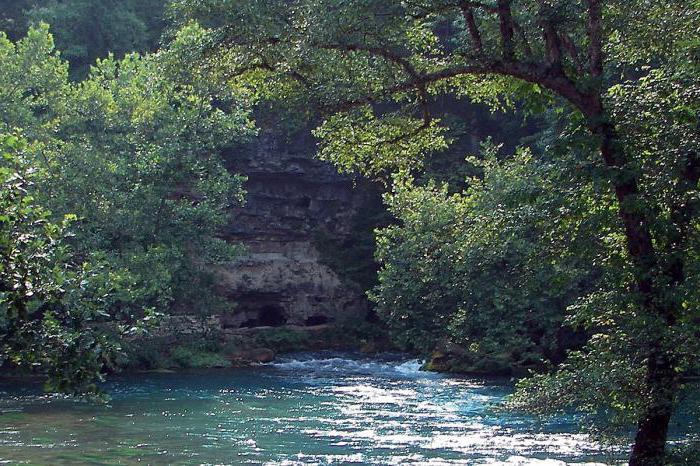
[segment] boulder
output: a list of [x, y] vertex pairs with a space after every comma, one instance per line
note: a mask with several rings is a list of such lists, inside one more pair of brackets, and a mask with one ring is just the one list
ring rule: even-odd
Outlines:
[[239, 365], [248, 363], [267, 363], [272, 362], [275, 358], [275, 353], [273, 350], [266, 348], [254, 348], [238, 351], [227, 356], [229, 360], [231, 360], [234, 365]]

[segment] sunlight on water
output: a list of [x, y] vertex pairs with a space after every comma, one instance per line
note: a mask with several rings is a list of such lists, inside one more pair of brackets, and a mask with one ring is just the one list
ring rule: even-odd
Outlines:
[[574, 418], [561, 418], [548, 423], [495, 411], [492, 407], [511, 390], [505, 381], [453, 378], [419, 371], [420, 361], [393, 358], [371, 359], [358, 356], [331, 354], [299, 354], [256, 369], [196, 371], [173, 374], [142, 374], [117, 378], [106, 387], [114, 397], [108, 407], [46, 396], [13, 387], [0, 387], [0, 442], [0, 463], [58, 464], [289, 464], [425, 464], [429, 465], [470, 464], [555, 466], [570, 464], [598, 464], [619, 461], [619, 452], [607, 451], [579, 432]]

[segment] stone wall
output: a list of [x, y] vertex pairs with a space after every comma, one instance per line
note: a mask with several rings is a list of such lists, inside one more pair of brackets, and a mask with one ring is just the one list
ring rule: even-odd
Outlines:
[[287, 137], [276, 131], [264, 130], [254, 143], [236, 150], [227, 158], [228, 168], [233, 172], [248, 176], [246, 205], [233, 211], [230, 225], [225, 232], [225, 239], [246, 245], [247, 255], [221, 269], [220, 291], [233, 303], [231, 310], [221, 317], [225, 328], [290, 325], [310, 325], [364, 319], [369, 310], [363, 289], [339, 278], [338, 273], [324, 264], [314, 241], [318, 234], [339, 238], [349, 235], [354, 217], [372, 189], [368, 184], [339, 175], [331, 165], [314, 159], [315, 145], [309, 136]]

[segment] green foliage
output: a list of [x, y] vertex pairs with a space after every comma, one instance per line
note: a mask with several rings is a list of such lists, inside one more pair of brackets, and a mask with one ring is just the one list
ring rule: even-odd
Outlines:
[[[242, 178], [229, 174], [219, 159], [220, 150], [253, 132], [247, 112], [232, 91], [210, 83], [204, 76], [178, 68], [179, 41], [167, 52], [145, 58], [131, 54], [119, 62], [111, 57], [97, 62], [88, 79], [75, 85], [67, 82], [65, 63], [55, 57], [50, 36], [45, 27], [32, 31], [16, 47], [6, 41], [0, 53], [8, 57], [2, 76], [15, 90], [0, 99], [9, 110], [6, 125], [21, 127], [42, 146], [41, 156], [32, 162], [40, 169], [39, 193], [54, 213], [72, 213], [78, 217], [72, 241], [76, 252], [87, 260], [109, 263], [113, 270], [112, 282], [120, 284], [121, 294], [115, 308], [138, 317], [146, 308], [168, 313], [180, 309], [215, 312], [220, 302], [214, 292], [211, 265], [231, 259], [238, 249], [215, 236], [228, 219], [226, 213], [230, 205], [242, 201]], [[42, 63], [42, 68], [36, 69], [35, 62]]]
[[[37, 138], [40, 131], [52, 132], [55, 128], [55, 113], [62, 112], [68, 90], [68, 65], [56, 54], [53, 38], [48, 32], [48, 26], [43, 24], [38, 28], [30, 30], [24, 39], [16, 43], [12, 42], [0, 31], [0, 60], [4, 64], [0, 73], [0, 118], [2, 118], [2, 131], [9, 131], [17, 127], [25, 129], [28, 138]], [[48, 109], [56, 109], [50, 114]]]
[[[473, 160], [483, 171], [482, 179], [472, 179], [468, 191], [449, 195], [446, 185], [420, 187], [404, 181], [396, 184], [394, 192], [387, 197], [389, 208], [401, 223], [379, 231], [377, 256], [382, 266], [379, 274], [380, 284], [372, 293], [380, 314], [391, 326], [399, 344], [426, 354], [448, 343], [462, 348], [460, 368], [467, 371], [498, 372], [512, 368], [541, 368], [551, 361], [561, 361], [565, 349], [576, 345], [581, 335], [561, 330], [566, 308], [575, 302], [582, 292], [597, 285], [600, 269], [588, 266], [605, 248], [605, 238], [596, 239], [596, 223], [610, 221], [611, 211], [592, 212], [575, 192], [556, 192], [551, 189], [561, 178], [570, 176], [580, 183], [592, 184], [573, 167], [558, 162], [533, 159], [528, 151], [521, 151], [512, 159], [502, 162], [496, 160], [493, 148], [488, 148], [486, 161]], [[579, 216], [583, 213], [590, 215], [587, 223], [582, 223]]]
[[446, 148], [446, 143], [441, 130], [436, 121], [426, 125], [421, 120], [400, 115], [385, 116], [378, 119], [368, 107], [350, 112], [336, 114], [326, 120], [313, 134], [325, 143], [319, 152], [320, 158], [334, 162], [341, 172], [360, 171], [367, 175], [379, 177], [393, 170], [404, 170], [417, 168], [425, 155]]
[[184, 368], [211, 368], [228, 367], [232, 364], [223, 354], [223, 349], [216, 339], [212, 339], [210, 335], [200, 335], [195, 338], [183, 335], [179, 335], [175, 343], [171, 336], [163, 337], [158, 337], [147, 335], [125, 341], [123, 345], [127, 358], [120, 362], [123, 368], [133, 370], [166, 370]]
[[219, 353], [210, 350], [200, 345], [181, 345], [175, 347], [170, 354], [171, 361], [178, 367], [185, 368], [202, 368], [229, 367], [232, 363]]
[[60, 223], [52, 223], [46, 210], [31, 193], [37, 174], [30, 165], [33, 148], [24, 140], [14, 135], [0, 134], [0, 290], [0, 366], [28, 371], [46, 372], [48, 376], [46, 386], [47, 390], [71, 393], [85, 392], [98, 393], [93, 381], [102, 377], [105, 368], [113, 367], [113, 359], [120, 349], [108, 331], [98, 325], [107, 317], [104, 311], [112, 299], [110, 286], [105, 283], [101, 266], [75, 262], [70, 249], [66, 243], [67, 229], [74, 216], [68, 216]]
[[362, 290], [368, 290], [376, 285], [378, 265], [374, 259], [376, 244], [374, 233], [375, 228], [379, 225], [387, 225], [390, 221], [389, 215], [384, 207], [377, 186], [366, 184], [357, 189], [364, 189], [368, 194], [359, 207], [350, 227], [350, 233], [345, 237], [340, 237], [328, 234], [322, 230], [318, 231], [314, 238], [314, 246], [318, 249], [321, 256], [321, 261], [333, 269], [348, 286], [360, 286]]
[[0, 0], [0, 31], [4, 31], [13, 41], [19, 40], [26, 32], [27, 21], [26, 12], [35, 4], [35, 0]]
[[299, 351], [308, 347], [310, 340], [308, 333], [299, 330], [284, 328], [272, 328], [259, 331], [255, 335], [255, 342], [262, 347], [272, 349], [279, 352]]
[[[71, 236], [60, 241], [73, 252], [62, 261], [85, 275], [77, 282], [95, 288], [100, 303], [76, 296], [66, 306], [75, 306], [75, 313], [85, 312], [85, 326], [93, 320], [86, 307], [104, 320], [118, 320], [136, 331], [139, 321], [159, 313], [194, 312], [203, 314], [217, 312], [225, 303], [214, 290], [214, 265], [233, 259], [240, 249], [217, 237], [220, 230], [227, 222], [230, 205], [243, 202], [243, 178], [226, 171], [219, 154], [254, 132], [247, 110], [247, 97], [237, 89], [218, 84], [205, 73], [182, 66], [181, 54], [188, 47], [187, 38], [177, 38], [169, 50], [146, 57], [131, 54], [120, 60], [109, 57], [96, 63], [86, 80], [73, 84], [68, 79], [68, 64], [60, 59], [46, 25], [29, 30], [27, 37], [15, 44], [0, 35], [0, 56], [4, 65], [0, 73], [0, 103], [3, 132], [19, 127], [30, 142], [23, 161], [33, 176], [33, 186], [25, 188], [28, 197], [46, 208], [41, 217], [59, 223], [66, 214], [72, 218]], [[52, 364], [42, 361], [40, 369], [62, 368], [65, 381], [50, 388], [69, 391], [73, 376], [82, 384], [100, 370], [110, 345], [87, 332], [69, 346], [73, 359], [47, 344], [45, 358], [55, 358]], [[50, 272], [52, 267], [37, 260], [35, 267], [25, 272], [29, 278]], [[81, 358], [91, 371], [67, 363]], [[21, 235], [8, 241], [13, 242], [26, 237]]]
[[17, 21], [25, 20], [27, 25], [35, 25], [44, 22], [52, 25], [58, 48], [71, 65], [74, 77], [84, 77], [97, 58], [105, 58], [109, 54], [121, 57], [133, 51], [143, 52], [155, 50], [164, 27], [163, 14], [166, 0], [70, 0], [66, 1], [44, 0], [31, 2], [31, 7], [24, 12], [25, 19], [20, 17]]
[[700, 463], [700, 442], [692, 440], [690, 440], [688, 444], [675, 447], [669, 452], [667, 465], [671, 466], [691, 466]]
[[[499, 45], [503, 42], [495, 7], [481, 1], [470, 7], [449, 1], [417, 2], [362, 0], [339, 2], [332, 0], [295, 0], [290, 2], [174, 0], [168, 12], [175, 24], [191, 26], [193, 19], [203, 26], [203, 41], [189, 55], [204, 66], [227, 69], [226, 78], [253, 88], [257, 96], [289, 102], [302, 100], [323, 112], [324, 120], [315, 133], [320, 141], [320, 157], [335, 162], [341, 170], [354, 170], [375, 175], [422, 165], [422, 156], [445, 148], [445, 120], [434, 116], [444, 113], [431, 104], [445, 96], [486, 104], [495, 109], [512, 109], [517, 101], [531, 114], [561, 105], [537, 80], [537, 70], [506, 70]], [[620, 2], [605, 2], [603, 41], [611, 57], [608, 73], [620, 73], [620, 66], [640, 66], [639, 51], [648, 64], [651, 55], [666, 60], [680, 49], [693, 50], [699, 48], [691, 43], [698, 26], [697, 15], [680, 0]], [[527, 63], [550, 53], [541, 37], [543, 24], [566, 33], [566, 44], [559, 44], [557, 65], [577, 89], [588, 90], [601, 83], [584, 72], [591, 64], [584, 51], [590, 46], [586, 20], [588, 1], [548, 2], [525, 1], [511, 7], [512, 18], [520, 27], [513, 40], [513, 57]], [[472, 11], [482, 44], [474, 44], [465, 17], [467, 9]], [[645, 12], [630, 20], [628, 11]], [[669, 41], [658, 41], [658, 37], [669, 37]]]
[[120, 58], [131, 52], [143, 52], [154, 51], [158, 45], [165, 27], [164, 14], [167, 0], [0, 0], [0, 31], [4, 31], [12, 41], [17, 41], [26, 35], [31, 26], [35, 27], [42, 23], [48, 23], [52, 25], [58, 48], [71, 66], [71, 74], [73, 78], [83, 78], [88, 74], [90, 66], [99, 58], [106, 58], [110, 53]]
[[[682, 261], [685, 279], [676, 286], [664, 279], [657, 284], [666, 291], [660, 299], [662, 303], [679, 310], [675, 324], [669, 327], [656, 318], [640, 314], [638, 298], [626, 291], [633, 286], [633, 268], [626, 262], [624, 254], [604, 255], [597, 259], [608, 271], [601, 287], [590, 294], [582, 294], [577, 303], [569, 308], [568, 322], [588, 329], [592, 335], [583, 351], [573, 353], [556, 373], [537, 376], [521, 381], [511, 406], [539, 413], [575, 407], [592, 415], [594, 420], [604, 419], [604, 424], [596, 426], [606, 434], [612, 434], [627, 427], [640, 417], [651, 395], [639, 381], [645, 378], [646, 342], [662, 339], [663, 350], [675, 358], [675, 372], [695, 374], [700, 350], [697, 325], [700, 308], [699, 271], [700, 229], [695, 209], [700, 199], [697, 183], [692, 182], [693, 157], [700, 149], [700, 135], [697, 130], [697, 117], [700, 113], [699, 81], [685, 72], [673, 73], [659, 68], [638, 81], [627, 81], [611, 89], [608, 100], [619, 126], [644, 190], [645, 207], [657, 209], [651, 228], [658, 246], [657, 258], [667, 269]], [[612, 228], [614, 221], [602, 223], [601, 228]], [[617, 241], [621, 242], [623, 232], [616, 232]]]
[[118, 361], [122, 369], [127, 370], [155, 370], [166, 369], [174, 365], [169, 358], [166, 350], [170, 347], [170, 343], [163, 338], [147, 337], [133, 339], [123, 342], [124, 358]]

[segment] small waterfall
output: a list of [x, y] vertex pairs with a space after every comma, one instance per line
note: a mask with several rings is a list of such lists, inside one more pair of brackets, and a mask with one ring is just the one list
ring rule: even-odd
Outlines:
[[320, 373], [333, 373], [358, 374], [413, 378], [416, 377], [437, 376], [437, 374], [421, 371], [422, 361], [415, 359], [408, 360], [396, 355], [377, 356], [370, 358], [363, 355], [342, 355], [325, 353], [301, 353], [282, 358], [269, 365], [278, 369], [289, 371]]
[[417, 375], [425, 375], [427, 372], [420, 370], [425, 362], [418, 359], [412, 359], [400, 364], [395, 367], [395, 370], [401, 374], [408, 376]]

